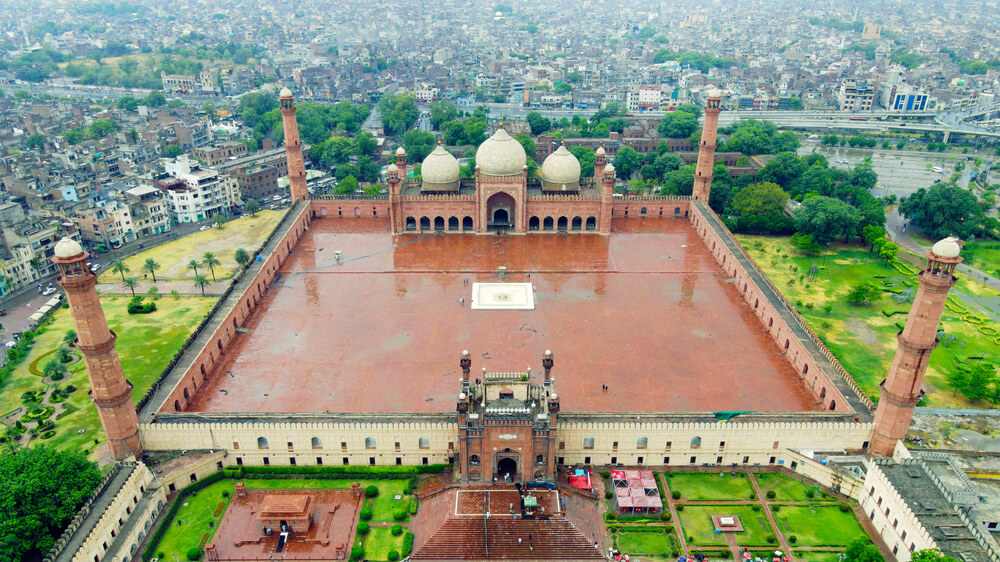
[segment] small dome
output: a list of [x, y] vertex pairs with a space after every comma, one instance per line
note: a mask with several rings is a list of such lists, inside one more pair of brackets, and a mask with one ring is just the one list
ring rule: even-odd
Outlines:
[[395, 153], [398, 156], [402, 155], [406, 155], [406, 153], [403, 147], [401, 146], [399, 147], [398, 147]]
[[606, 152], [602, 145], [596, 150], [595, 155], [601, 156], [606, 154]]
[[510, 176], [522, 174], [526, 164], [526, 152], [520, 143], [501, 128], [496, 131], [493, 136], [482, 143], [479, 147], [476, 154], [476, 163], [481, 173], [493, 176]]
[[551, 184], [561, 184], [564, 186], [562, 190], [566, 190], [566, 184], [573, 186], [577, 185], [580, 179], [581, 171], [581, 166], [578, 160], [571, 152], [566, 149], [565, 145], [561, 145], [558, 149], [547, 157], [540, 168], [540, 176], [542, 180]]
[[615, 172], [615, 168], [614, 168], [613, 164], [609, 163], [604, 167], [604, 172], [607, 174], [611, 174]]
[[712, 88], [708, 93], [708, 97], [711, 98], [716, 98], [721, 99], [722, 95], [722, 93], [719, 89], [715, 88]]
[[460, 177], [460, 166], [456, 158], [441, 145], [439, 143], [430, 154], [423, 161], [421, 167], [421, 175], [424, 183], [439, 184], [449, 184], [458, 181]]
[[398, 172], [398, 167], [393, 163], [387, 167], [387, 172]]
[[961, 251], [961, 247], [959, 243], [959, 239], [955, 237], [948, 237], [939, 241], [933, 245], [931, 252], [935, 255], [942, 258], [954, 258], [959, 257]]
[[76, 241], [67, 237], [63, 237], [56, 245], [54, 249], [55, 256], [59, 258], [70, 258], [78, 256], [84, 252], [82, 246]]
[[279, 94], [279, 97], [284, 98], [289, 98], [293, 96], [292, 92], [291, 91], [288, 87], [283, 87]]

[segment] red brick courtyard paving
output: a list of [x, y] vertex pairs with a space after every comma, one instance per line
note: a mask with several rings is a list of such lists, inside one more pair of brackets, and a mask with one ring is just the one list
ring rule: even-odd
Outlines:
[[[540, 370], [540, 359], [545, 348], [555, 351], [557, 388], [565, 411], [622, 412], [742, 410], [771, 411], [807, 411], [816, 409], [795, 373], [686, 221], [652, 219], [617, 222], [612, 236], [582, 235], [523, 236], [419, 235], [390, 236], [385, 221], [365, 219], [315, 221], [285, 264], [281, 277], [247, 324], [250, 334], [240, 334], [187, 408], [195, 412], [453, 412], [460, 350], [469, 348], [474, 358], [473, 370]], [[470, 310], [471, 283], [498, 280], [497, 267], [508, 267], [504, 281], [532, 282], [536, 299], [536, 310]], [[607, 394], [598, 391], [604, 383], [611, 387]], [[333, 254], [343, 251], [340, 266]]]

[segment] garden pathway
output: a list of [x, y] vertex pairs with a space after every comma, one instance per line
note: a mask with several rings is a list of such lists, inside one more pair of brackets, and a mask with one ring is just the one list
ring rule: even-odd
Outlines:
[[783, 532], [777, 524], [772, 512], [771, 505], [759, 486], [754, 475], [753, 471], [748, 471], [747, 475], [760, 503], [763, 507], [764, 512], [779, 542], [780, 548], [787, 556], [792, 557], [792, 551]]
[[[192, 281], [161, 281], [155, 283], [143, 281], [137, 283], [135, 290], [135, 295], [148, 296], [148, 289], [155, 286], [160, 297], [168, 296], [174, 290], [183, 295], [201, 295], [201, 289], [194, 286]], [[131, 295], [132, 291], [120, 283], [98, 283], [97, 290], [103, 294], [120, 294]], [[210, 283], [205, 288], [205, 296], [217, 296], [223, 294], [230, 283], [232, 279], [226, 279]]]
[[666, 478], [664, 472], [656, 472], [655, 476], [660, 479], [661, 484], [664, 491], [664, 498], [667, 502], [671, 517], [671, 521], [675, 529], [676, 535], [679, 541], [680, 552], [686, 556], [688, 553], [688, 548], [684, 531], [682, 528], [674, 500]]

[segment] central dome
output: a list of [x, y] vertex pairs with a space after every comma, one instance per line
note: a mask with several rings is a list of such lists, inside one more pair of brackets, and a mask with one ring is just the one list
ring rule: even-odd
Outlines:
[[566, 149], [565, 145], [562, 145], [545, 159], [540, 169], [540, 176], [545, 190], [578, 190], [581, 171], [581, 166], [578, 160], [571, 152]]
[[457, 159], [439, 143], [435, 148], [423, 161], [421, 165], [422, 187], [423, 191], [457, 190], [460, 179], [460, 167]]
[[481, 173], [492, 176], [507, 176], [520, 175], [526, 164], [526, 154], [524, 149], [518, 141], [510, 136], [503, 128], [496, 130], [493, 136], [482, 143], [479, 147], [476, 154], [476, 163]]

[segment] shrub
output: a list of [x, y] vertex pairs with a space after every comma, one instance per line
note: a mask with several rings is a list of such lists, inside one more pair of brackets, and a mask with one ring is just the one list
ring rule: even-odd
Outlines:
[[360, 515], [361, 520], [366, 521], [371, 520], [373, 513], [371, 507], [366, 507], [361, 510]]
[[417, 497], [412, 497], [410, 501], [408, 506], [408, 510], [411, 515], [415, 515], [418, 511], [419, 501]]
[[227, 490], [225, 491], [223, 491], [221, 495], [222, 495], [223, 498], [227, 498], [230, 496], [230, 492]]
[[671, 516], [669, 512], [667, 511], [663, 511], [660, 516], [660, 520], [663, 521], [669, 521], [671, 520]]
[[681, 494], [678, 490], [673, 490], [671, 493], [672, 498], [675, 500], [679, 500], [681, 498]]
[[70, 384], [63, 389], [64, 396], [66, 394], [68, 394], [76, 391], [77, 389], [74, 385]]
[[351, 549], [350, 560], [360, 560], [364, 555], [364, 550], [362, 546], [355, 546]]
[[614, 493], [612, 491], [608, 490], [606, 490], [604, 496], [605, 494], [605, 499], [611, 499], [614, 497]]
[[754, 500], [757, 499], [757, 495], [755, 493], [751, 493], [749, 497], [750, 500]]
[[849, 505], [845, 503], [841, 503], [838, 507], [839, 507], [840, 511], [844, 513], [847, 513], [851, 511], [851, 509]]
[[356, 530], [359, 535], [367, 535], [370, 530], [370, 526], [367, 522], [363, 521], [357, 525]]
[[403, 530], [402, 526], [399, 524], [394, 524], [391, 528], [391, 534], [395, 536], [398, 536], [402, 534]]
[[391, 562], [395, 562], [399, 560], [400, 554], [395, 550], [391, 550], [387, 555], [387, 559]]
[[601, 474], [602, 478], [606, 479], [610, 478], [611, 474], [610, 471], [603, 471], [599, 474]]
[[400, 556], [405, 557], [409, 556], [412, 551], [413, 546], [414, 536], [412, 532], [406, 532], [403, 539], [403, 551]]
[[200, 559], [202, 554], [202, 550], [197, 547], [192, 547], [187, 551], [186, 556], [188, 560], [192, 561], [196, 561]]
[[684, 507], [684, 505], [677, 505], [675, 508], [677, 512], [683, 511]]
[[132, 298], [127, 306], [127, 310], [128, 314], [148, 314], [153, 312], [157, 309], [155, 302], [143, 303], [143, 297], [136, 294], [136, 296]]
[[752, 506], [751, 507], [752, 511], [757, 512], [761, 511], [761, 506], [759, 505], [754, 505]]
[[772, 545], [777, 543], [777, 538], [773, 535], [768, 535], [766, 539], [767, 543]]
[[776, 513], [780, 511], [780, 506], [777, 505], [773, 505], [772, 508], [772, 512]]
[[768, 490], [766, 493], [766, 497], [769, 499], [774, 499], [776, 496], [776, 492], [773, 490]]
[[379, 492], [377, 485], [370, 485], [366, 487], [365, 492], [366, 497], [373, 498], [378, 496]]
[[806, 497], [811, 499], [814, 498], [816, 492], [815, 488], [810, 488], [805, 492]]
[[50, 430], [42, 433], [40, 436], [41, 439], [49, 439], [55, 436], [56, 432], [54, 430]]
[[164, 559], [165, 555], [163, 551], [158, 551], [157, 553], [157, 557], [162, 559], [163, 557]]
[[795, 544], [797, 541], [797, 536], [793, 535], [790, 535], [788, 538], [789, 543], [791, 544]]
[[393, 520], [398, 521], [402, 521], [406, 519], [407, 515], [407, 511], [402, 508], [397, 508], [392, 511]]
[[605, 512], [604, 514], [604, 518], [606, 522], [611, 521], [613, 521], [617, 519], [617, 517], [616, 513], [612, 512]]

